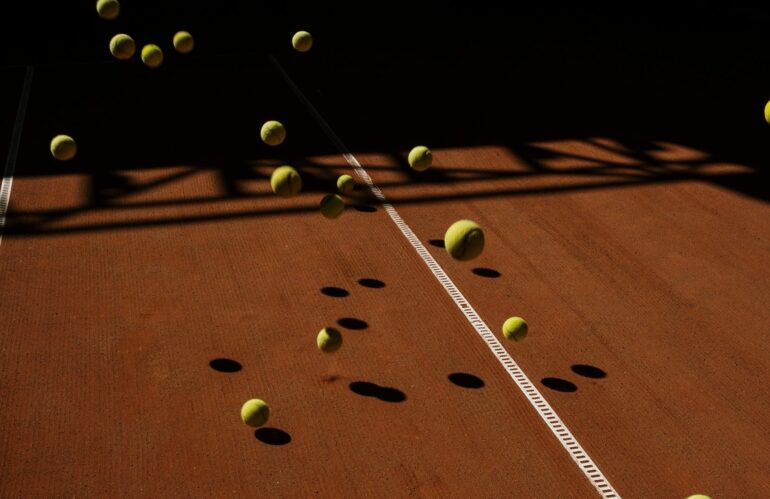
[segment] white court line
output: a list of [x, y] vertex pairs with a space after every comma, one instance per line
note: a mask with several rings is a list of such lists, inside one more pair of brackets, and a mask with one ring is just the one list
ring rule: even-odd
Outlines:
[[349, 164], [366, 184], [402, 233], [415, 249], [470, 323], [517, 385], [539, 415], [590, 482], [603, 498], [619, 498], [620, 496], [543, 396], [512, 358], [452, 281], [400, 216], [355, 157], [351, 153], [317, 110], [293, 81], [274, 56], [270, 54], [270, 60], [299, 99], [307, 108], [329, 138], [339, 150]]
[[12, 135], [3, 175], [2, 183], [0, 185], [0, 245], [2, 242], [2, 238], [10, 196], [17, 156], [30, 93], [32, 77], [34, 71], [33, 66], [27, 66], [21, 95], [12, 131]]

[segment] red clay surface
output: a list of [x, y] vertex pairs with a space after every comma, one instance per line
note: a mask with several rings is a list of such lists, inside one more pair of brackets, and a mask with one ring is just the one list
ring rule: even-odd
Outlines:
[[[303, 165], [309, 192], [285, 201], [269, 193], [269, 167], [250, 166], [251, 178], [236, 179], [223, 189], [222, 174], [202, 167], [175, 166], [124, 170], [111, 174], [115, 191], [95, 182], [92, 173], [76, 173], [79, 164], [58, 164], [41, 157], [42, 166], [32, 167], [22, 148], [12, 199], [11, 228], [2, 245], [3, 360], [0, 387], [8, 408], [2, 415], [2, 496], [94, 495], [159, 496], [179, 495], [366, 496], [493, 494], [504, 491], [547, 496], [585, 497], [593, 490], [514, 386], [383, 211], [362, 212], [351, 209], [339, 221], [326, 221], [316, 209], [322, 193], [313, 189], [308, 165]], [[280, 430], [277, 447], [261, 441], [239, 419], [240, 404], [256, 396], [272, 405], [271, 427]], [[366, 322], [367, 328], [344, 331], [345, 344], [336, 355], [324, 355], [314, 347], [317, 331], [346, 317]], [[27, 141], [43, 141], [46, 118], [39, 107], [29, 109]], [[464, 388], [449, 382], [448, 375], [467, 372], [484, 380], [482, 389]], [[221, 373], [208, 366], [216, 358], [232, 358], [244, 367], [237, 373]], [[290, 131], [301, 130], [302, 113], [296, 112], [284, 118]], [[350, 295], [342, 298], [322, 294], [322, 287], [343, 287]], [[383, 288], [363, 287], [357, 281], [366, 277], [384, 282]], [[46, 169], [47, 175], [24, 176], [25, 167]], [[324, 166], [328, 182], [317, 181], [331, 189], [334, 175]], [[242, 199], [230, 199], [233, 187], [243, 193]]]
[[[212, 67], [186, 68], [155, 82], [141, 72], [119, 74], [111, 64], [84, 74], [36, 74], [12, 195], [8, 230], [0, 247], [0, 299], [4, 332], [0, 338], [0, 388], [6, 407], [0, 414], [0, 496], [366, 496], [591, 497], [593, 489], [383, 210], [349, 210], [337, 221], [324, 220], [315, 208], [338, 174], [350, 171], [268, 65], [254, 65], [206, 78]], [[404, 170], [403, 157], [365, 152], [358, 159], [494, 331], [510, 315], [522, 315], [531, 325], [526, 342], [506, 345], [621, 495], [632, 497], [682, 497], [701, 491], [716, 497], [766, 497], [770, 456], [766, 430], [768, 361], [770, 206], [709, 184], [709, 177], [746, 167], [711, 163], [707, 153], [676, 144], [659, 144], [656, 150], [632, 151], [611, 139], [532, 143], [543, 154], [537, 165], [500, 146], [435, 150], [435, 168], [419, 176]], [[473, 218], [486, 229], [487, 247], [479, 260], [459, 264], [431, 244], [458, 218]], [[269, 193], [269, 168], [287, 161], [301, 169], [307, 190], [295, 199], [280, 199]], [[63, 120], [76, 124], [82, 155], [67, 165], [48, 159], [45, 145]], [[256, 434], [239, 420], [240, 404], [256, 396], [271, 404], [270, 431]], [[79, 86], [95, 74], [128, 81], [119, 100], [106, 103]], [[290, 137], [283, 149], [269, 149], [256, 142], [260, 122], [277, 117], [286, 123]], [[345, 341], [339, 353], [324, 356], [314, 347], [317, 330], [342, 320]], [[52, 85], [70, 77], [71, 109], [52, 110]], [[447, 377], [463, 372], [483, 380], [482, 388], [464, 388]], [[218, 373], [208, 364], [219, 357], [239, 362], [241, 371]], [[575, 391], [562, 393], [542, 385], [543, 378], [558, 378], [573, 383]], [[590, 379], [569, 369], [579, 363], [599, 368], [607, 377]], [[222, 96], [223, 104], [194, 101], [199, 89]], [[199, 83], [191, 89], [177, 86], [185, 71], [194, 71]], [[326, 296], [324, 287], [344, 288], [345, 297]], [[357, 283], [365, 277], [383, 282], [379, 289]], [[681, 172], [695, 169], [701, 178], [682, 180]], [[353, 203], [370, 203], [359, 189]], [[164, 91], [180, 88], [183, 94], [172, 99]], [[190, 102], [196, 102], [196, 113], [183, 114]]]
[[[379, 185], [394, 185], [384, 191], [422, 240], [441, 239], [444, 229], [457, 218], [471, 218], [487, 228], [485, 253], [471, 264], [454, 262], [442, 249], [431, 250], [488, 324], [496, 330], [509, 315], [521, 315], [531, 323], [527, 342], [507, 345], [510, 352], [532, 379], [561, 378], [577, 386], [575, 393], [541, 389], [621, 494], [630, 497], [686, 497], [694, 487], [720, 497], [761, 497], [767, 495], [770, 455], [763, 429], [768, 397], [767, 385], [758, 381], [769, 375], [766, 347], [770, 306], [768, 261], [770, 238], [767, 223], [770, 206], [712, 186], [708, 176], [741, 168], [737, 165], [703, 165], [703, 180], [633, 185], [647, 174], [630, 166], [629, 154], [611, 153], [593, 144], [564, 143], [541, 146], [561, 150], [560, 169], [534, 170], [512, 152], [498, 148], [435, 151], [436, 172], [417, 183], [402, 182], [408, 177], [392, 158], [374, 155], [359, 157]], [[658, 167], [671, 172], [692, 166], [694, 151], [679, 150]], [[607, 377], [593, 380], [573, 373], [570, 366], [583, 363], [603, 370]], [[499, 279], [473, 275], [471, 268], [488, 268], [500, 274]], [[627, 188], [609, 187], [623, 174], [632, 175]], [[586, 172], [584, 164], [602, 161], [602, 165]], [[579, 175], [566, 166], [585, 169]]]

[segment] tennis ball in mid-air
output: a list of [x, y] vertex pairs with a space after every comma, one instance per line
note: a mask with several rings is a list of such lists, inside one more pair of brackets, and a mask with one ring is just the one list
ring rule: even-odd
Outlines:
[[484, 247], [484, 234], [480, 226], [474, 222], [469, 220], [461, 220], [452, 224], [445, 233], [444, 241], [446, 250], [453, 258], [464, 261], [473, 259], [480, 255]]
[[257, 399], [251, 399], [244, 403], [241, 409], [241, 419], [248, 425], [254, 427], [259, 427], [265, 424], [269, 417], [269, 407], [263, 400]]
[[135, 54], [136, 48], [134, 40], [128, 34], [115, 34], [110, 41], [109, 47], [112, 55], [120, 60], [128, 60]]
[[506, 339], [516, 341], [518, 342], [524, 340], [528, 332], [528, 326], [526, 321], [520, 317], [510, 317], [503, 323], [502, 332]]
[[343, 193], [347, 193], [353, 190], [355, 186], [355, 182], [352, 176], [346, 174], [340, 176], [337, 180], [337, 187], [339, 191]]
[[281, 144], [286, 139], [286, 130], [282, 124], [277, 121], [271, 120], [264, 123], [261, 128], [260, 135], [263, 142], [271, 146], [276, 146]]
[[770, 124], [770, 101], [768, 101], [764, 109], [764, 113], [765, 119], [768, 124]]
[[432, 152], [425, 146], [415, 146], [410, 152], [408, 156], [408, 162], [411, 168], [418, 171], [423, 171], [430, 167], [432, 162]]
[[58, 160], [64, 161], [72, 159], [75, 155], [77, 151], [77, 147], [73, 138], [67, 135], [57, 135], [52, 140], [50, 144], [50, 150], [54, 158]]
[[274, 193], [282, 197], [290, 197], [299, 193], [302, 187], [302, 183], [300, 175], [293, 167], [286, 165], [276, 168], [272, 173], [270, 181], [271, 187]]
[[194, 47], [194, 40], [192, 36], [189, 32], [185, 31], [179, 31], [174, 35], [173, 40], [173, 45], [176, 50], [182, 54], [186, 54], [192, 51]]
[[148, 44], [143, 47], [141, 54], [141, 58], [144, 64], [151, 68], [157, 68], [162, 64], [163, 60], [163, 53], [160, 47], [154, 44]]
[[328, 194], [320, 201], [320, 209], [323, 216], [330, 219], [334, 219], [340, 216], [344, 210], [344, 202], [340, 196], [336, 194]]
[[119, 15], [120, 11], [120, 5], [118, 0], [97, 0], [96, 7], [97, 12], [100, 17], [107, 20], [112, 20], [116, 19]]
[[312, 47], [313, 41], [312, 35], [306, 31], [298, 31], [293, 35], [292, 40], [292, 45], [295, 50], [299, 52], [307, 52]]
[[332, 353], [337, 351], [342, 346], [342, 335], [337, 329], [329, 327], [325, 327], [318, 333], [317, 340], [317, 345], [319, 349], [325, 353]]

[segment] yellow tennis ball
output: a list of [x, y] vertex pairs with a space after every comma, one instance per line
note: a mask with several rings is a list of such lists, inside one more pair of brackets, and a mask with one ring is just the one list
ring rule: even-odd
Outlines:
[[190, 53], [194, 47], [194, 40], [192, 36], [189, 32], [185, 31], [179, 31], [174, 35], [173, 40], [173, 45], [176, 50], [181, 53], [184, 54]]
[[254, 427], [259, 427], [265, 424], [269, 418], [269, 407], [263, 400], [257, 399], [251, 399], [244, 403], [241, 409], [241, 419], [248, 425]]
[[279, 145], [286, 139], [286, 131], [283, 125], [277, 121], [271, 120], [264, 123], [261, 128], [260, 135], [263, 142], [268, 145], [273, 146]]
[[120, 11], [120, 5], [118, 0], [97, 0], [96, 7], [97, 12], [100, 17], [107, 20], [112, 20], [116, 19], [119, 15]]
[[320, 201], [320, 210], [324, 217], [331, 219], [338, 218], [344, 210], [344, 202], [340, 196], [336, 194], [328, 194]]
[[293, 167], [286, 165], [276, 168], [272, 173], [270, 181], [271, 187], [274, 193], [282, 197], [291, 197], [299, 193], [302, 187], [302, 183], [300, 175]]
[[292, 45], [295, 50], [299, 52], [307, 52], [312, 47], [313, 41], [312, 35], [306, 31], [298, 31], [293, 35], [292, 40]]
[[764, 109], [764, 114], [766, 122], [770, 124], [770, 101], [768, 101]]
[[54, 158], [58, 160], [65, 161], [72, 159], [76, 155], [77, 147], [73, 138], [67, 135], [57, 135], [52, 140], [50, 144], [50, 150]]
[[353, 190], [355, 186], [355, 182], [352, 176], [346, 174], [340, 176], [337, 180], [337, 187], [339, 191], [343, 193], [347, 193]]
[[408, 156], [408, 162], [411, 168], [418, 171], [423, 171], [430, 167], [432, 162], [432, 152], [425, 146], [415, 146], [410, 152]]
[[317, 345], [320, 350], [325, 353], [332, 353], [338, 351], [342, 344], [342, 335], [337, 329], [329, 327], [325, 327], [318, 333], [317, 340]]
[[128, 60], [135, 54], [136, 48], [134, 40], [128, 34], [115, 34], [110, 41], [109, 47], [112, 55], [120, 60]]
[[144, 64], [151, 68], [157, 68], [162, 64], [163, 60], [163, 53], [160, 47], [154, 44], [148, 44], [143, 47], [141, 54], [141, 58]]
[[528, 332], [528, 326], [525, 320], [520, 317], [510, 317], [503, 323], [502, 332], [506, 339], [518, 342], [524, 340]]
[[706, 495], [702, 494], [697, 494], [689, 496], [688, 497], [687, 499], [710, 499], [710, 497]]
[[474, 222], [469, 220], [461, 220], [452, 224], [445, 233], [444, 241], [447, 252], [455, 259], [464, 261], [474, 259], [480, 255], [484, 247], [484, 234], [480, 226]]

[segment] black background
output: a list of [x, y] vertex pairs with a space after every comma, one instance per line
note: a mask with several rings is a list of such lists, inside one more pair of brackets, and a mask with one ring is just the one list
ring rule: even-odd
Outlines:
[[[403, 151], [419, 142], [435, 147], [498, 144], [520, 150], [528, 141], [608, 136], [635, 146], [634, 141], [665, 140], [705, 150], [717, 160], [748, 165], [753, 174], [720, 177], [722, 185], [761, 199], [768, 199], [768, 127], [761, 112], [770, 95], [770, 9], [747, 2], [677, 2], [676, 6], [637, 2], [612, 4], [585, 2], [516, 4], [504, 8], [479, 2], [459, 5], [394, 2], [330, 3], [145, 1], [123, 0], [120, 18], [107, 22], [97, 16], [94, 1], [2, 3], [1, 66], [111, 60], [106, 44], [117, 31], [131, 34], [139, 45], [153, 42], [170, 49], [171, 38], [178, 29], [190, 30], [196, 38], [195, 57], [233, 56], [245, 58], [276, 54], [352, 149]], [[293, 54], [289, 40], [298, 28], [312, 31], [316, 43], [310, 54]]]

